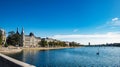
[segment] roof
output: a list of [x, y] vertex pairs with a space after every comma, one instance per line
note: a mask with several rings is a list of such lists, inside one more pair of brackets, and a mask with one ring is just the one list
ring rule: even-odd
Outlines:
[[42, 39], [39, 37], [34, 37], [37, 39]]
[[[32, 37], [29, 35], [25, 35], [25, 37]], [[42, 39], [39, 37], [32, 36], [35, 37], [37, 39]]]
[[29, 35], [25, 35], [25, 37], [31, 37]]

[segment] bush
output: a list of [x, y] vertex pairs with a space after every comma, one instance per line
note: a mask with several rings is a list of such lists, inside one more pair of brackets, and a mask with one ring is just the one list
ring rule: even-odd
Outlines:
[[7, 47], [8, 47], [8, 44], [6, 42], [4, 46]]

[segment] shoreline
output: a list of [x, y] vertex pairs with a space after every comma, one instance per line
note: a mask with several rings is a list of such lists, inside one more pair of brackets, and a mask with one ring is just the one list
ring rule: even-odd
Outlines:
[[28, 49], [33, 50], [50, 50], [59, 49], [72, 48], [79, 48], [77, 47], [33, 47], [31, 48], [21, 48], [24, 50], [30, 50]]
[[[32, 47], [30, 48], [26, 47], [28, 48], [22, 47], [21, 48], [19, 47], [15, 48], [17, 47], [11, 48], [7, 48], [3, 47], [5, 48], [0, 48], [0, 53], [4, 53], [2, 54], [8, 53], [6, 54], [12, 53], [16, 53], [20, 52], [24, 50], [54, 50], [59, 49], [72, 48], [80, 48], [78, 47]], [[80, 47], [81, 47], [81, 46], [80, 45]]]
[[22, 51], [22, 49], [20, 48], [15, 48], [17, 49], [13, 48], [0, 48], [0, 53], [6, 54], [7, 52], [7, 54], [12, 53], [17, 53]]

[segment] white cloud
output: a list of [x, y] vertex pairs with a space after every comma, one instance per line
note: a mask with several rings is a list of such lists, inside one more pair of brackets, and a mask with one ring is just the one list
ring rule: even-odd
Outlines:
[[120, 37], [120, 32], [109, 32], [106, 34], [94, 34], [82, 35], [78, 34], [70, 35], [55, 35], [52, 37], [57, 38], [82, 38], [80, 37], [84, 38], [88, 37], [87, 38], [89, 37], [90, 38], [103, 37], [103, 38], [106, 37], [110, 37], [108, 38], [114, 37], [118, 37], [118, 34]]
[[120, 19], [116, 17], [117, 18], [113, 18], [112, 21], [115, 22], [113, 21], [118, 21]]
[[93, 34], [83, 35], [79, 34], [69, 35], [55, 35], [51, 38], [53, 38], [61, 40], [70, 41], [74, 41], [84, 44], [88, 44], [88, 42], [91, 42], [91, 44], [99, 44], [112, 43], [119, 43], [120, 41], [120, 32], [109, 32], [105, 34]]
[[120, 22], [119, 18], [113, 18], [112, 21], [111, 20], [108, 24], [112, 26], [120, 26]]
[[97, 28], [97, 29], [106, 28], [107, 27], [113, 29], [118, 28], [120, 25], [120, 19], [116, 17], [116, 18], [111, 19], [111, 21], [107, 21], [105, 24], [98, 27]]
[[78, 29], [74, 29], [73, 32], [78, 32], [80, 30]]

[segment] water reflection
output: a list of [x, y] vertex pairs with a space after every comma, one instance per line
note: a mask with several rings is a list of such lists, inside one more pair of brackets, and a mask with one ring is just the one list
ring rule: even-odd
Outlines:
[[[119, 66], [120, 62], [120, 49], [119, 47], [80, 47], [82, 48], [70, 48], [66, 49], [52, 50], [43, 51], [35, 50], [25, 50], [20, 53], [9, 55], [10, 56], [25, 62], [35, 65], [38, 67], [81, 67], [79, 66], [84, 67], [82, 66], [91, 67], [107, 67], [105, 66], [109, 67], [107, 66], [112, 67], [117, 67], [117, 66], [119, 67], [120, 65]], [[96, 55], [96, 53], [98, 50], [98, 48], [99, 48], [99, 55]]]
[[31, 64], [36, 62], [38, 55], [39, 51], [37, 50], [31, 50], [27, 49], [29, 50], [23, 50], [22, 55], [23, 55], [22, 60], [23, 61]]

